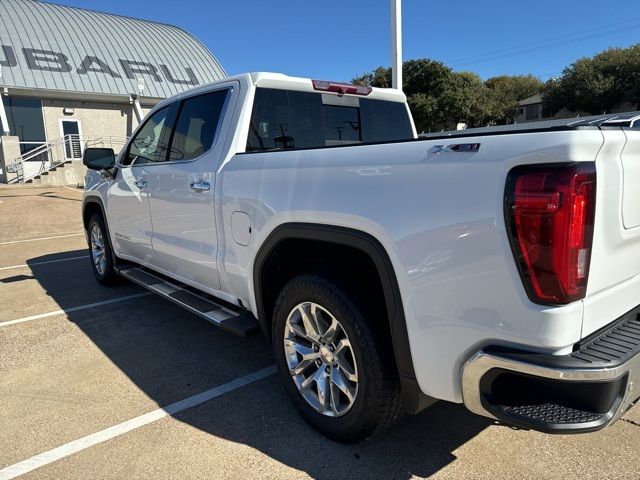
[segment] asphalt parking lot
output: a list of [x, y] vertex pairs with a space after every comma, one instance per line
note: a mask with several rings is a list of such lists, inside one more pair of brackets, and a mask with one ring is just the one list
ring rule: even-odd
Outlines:
[[440, 402], [418, 416], [406, 416], [396, 427], [369, 441], [351, 447], [333, 443], [310, 429], [293, 410], [271, 368], [273, 361], [268, 343], [259, 335], [244, 339], [227, 334], [193, 315], [128, 283], [111, 289], [99, 286], [92, 277], [80, 217], [81, 191], [73, 188], [0, 187], [0, 446], [0, 479], [24, 473], [25, 478], [395, 478], [595, 478], [640, 479], [640, 407], [634, 407], [616, 425], [598, 433], [574, 436], [553, 436], [513, 429], [470, 414], [462, 406]]

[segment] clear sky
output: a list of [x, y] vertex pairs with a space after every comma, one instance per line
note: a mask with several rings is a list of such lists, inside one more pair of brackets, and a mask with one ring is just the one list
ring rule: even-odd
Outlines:
[[[315, 78], [346, 81], [359, 74], [390, 63], [390, 0], [209, 0], [59, 0], [53, 2], [173, 24], [182, 27], [200, 39], [215, 55], [229, 74], [263, 70]], [[485, 78], [502, 74], [533, 74], [543, 79], [559, 74], [563, 68], [578, 58], [590, 56], [611, 46], [625, 47], [640, 42], [640, 0], [461, 0], [457, 1], [403, 0], [404, 59], [428, 57], [442, 61], [457, 70], [471, 70]], [[554, 48], [542, 48], [554, 44]]]

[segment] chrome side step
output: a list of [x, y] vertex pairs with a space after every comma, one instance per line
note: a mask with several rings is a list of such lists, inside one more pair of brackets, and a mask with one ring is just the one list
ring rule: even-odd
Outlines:
[[136, 266], [127, 266], [119, 269], [119, 274], [131, 281], [154, 293], [155, 293], [233, 334], [245, 337], [258, 331], [258, 324], [251, 312], [242, 310], [234, 310], [216, 302], [210, 297], [198, 294], [186, 289], [183, 285], [178, 282], [166, 279], [145, 268]]

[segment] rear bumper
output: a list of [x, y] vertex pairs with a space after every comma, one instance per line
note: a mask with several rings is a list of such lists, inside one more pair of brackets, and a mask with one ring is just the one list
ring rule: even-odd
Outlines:
[[571, 354], [562, 356], [534, 353], [498, 347], [488, 347], [474, 354], [465, 364], [462, 377], [463, 399], [468, 409], [475, 413], [497, 419], [509, 424], [550, 433], [579, 433], [596, 431], [616, 421], [640, 396], [640, 305], [605, 328], [585, 339], [575, 347]]

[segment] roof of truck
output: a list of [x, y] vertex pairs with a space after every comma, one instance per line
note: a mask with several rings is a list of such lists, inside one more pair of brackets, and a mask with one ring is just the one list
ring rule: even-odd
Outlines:
[[[166, 99], [157, 104], [156, 108], [160, 108], [165, 105], [174, 101], [178, 98], [206, 92], [217, 86], [231, 81], [248, 82], [258, 87], [311, 92], [314, 93], [327, 93], [315, 90], [312, 83], [312, 79], [308, 78], [289, 76], [281, 73], [265, 72], [250, 72], [226, 77], [210, 83], [198, 86]], [[351, 97], [406, 103], [406, 95], [402, 91], [395, 89], [373, 87], [371, 92], [368, 96], [343, 94]], [[336, 93], [329, 93], [331, 95], [339, 95]]]
[[[250, 74], [253, 84], [258, 87], [288, 89], [301, 91], [318, 92], [314, 89], [311, 78], [289, 76], [281, 73], [265, 72], [254, 72]], [[386, 88], [382, 88], [372, 87], [372, 92], [368, 95], [359, 97], [381, 100], [400, 102], [406, 102], [406, 96], [401, 90]], [[317, 79], [320, 80], [328, 80], [326, 79]]]
[[[231, 81], [247, 81], [258, 87], [280, 89], [284, 89], [300, 91], [317, 92], [319, 91], [314, 89], [311, 78], [289, 76], [284, 74], [271, 72], [250, 72], [222, 78], [213, 82], [199, 86], [181, 93], [187, 95], [192, 94], [198, 91], [205, 91], [217, 85]], [[373, 87], [371, 92], [368, 96], [344, 94], [347, 96], [356, 96], [362, 98], [400, 102], [406, 102], [406, 95], [400, 90], [388, 88], [381, 88]]]

